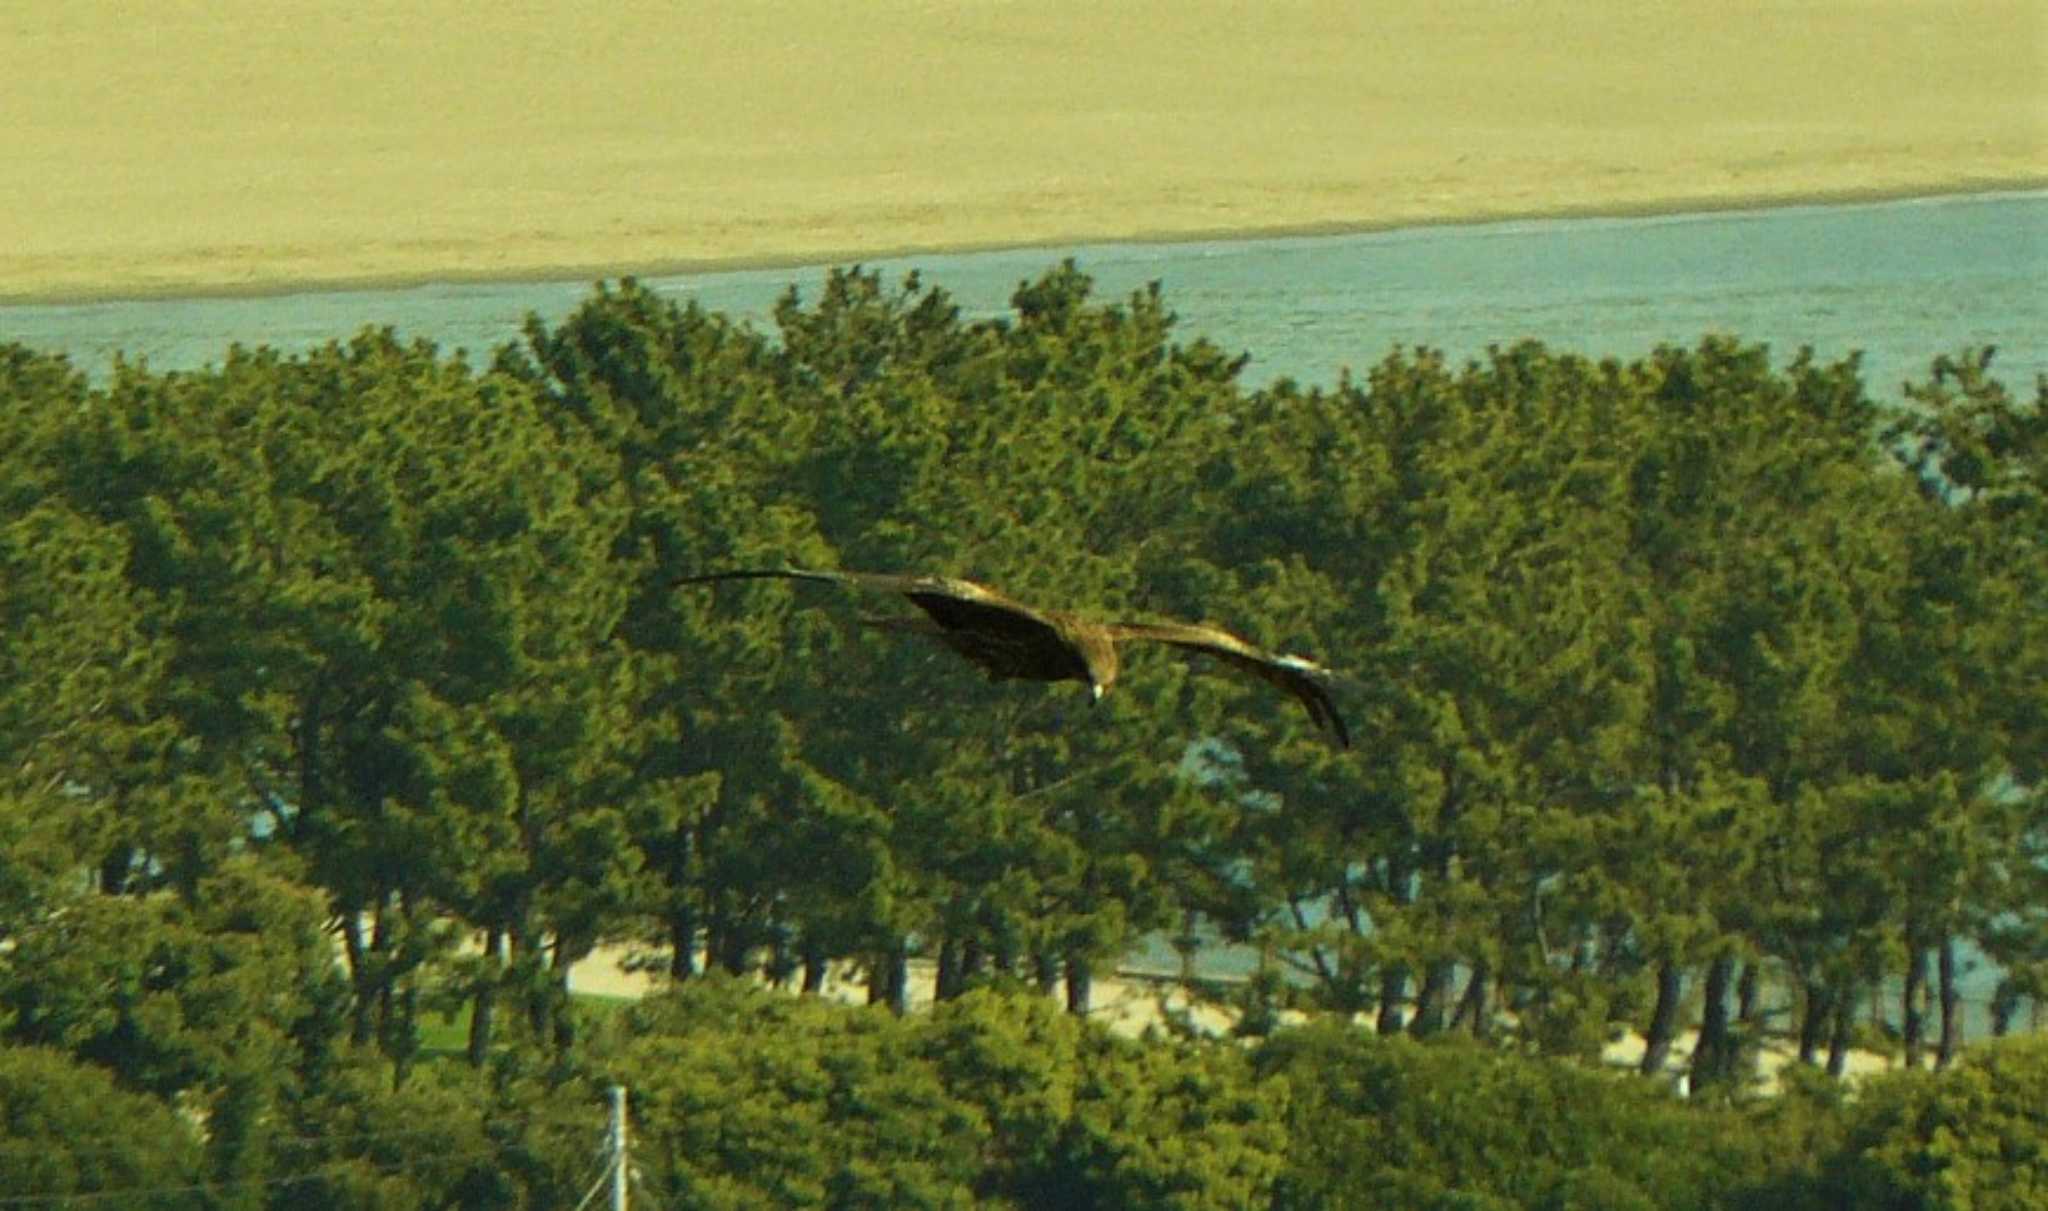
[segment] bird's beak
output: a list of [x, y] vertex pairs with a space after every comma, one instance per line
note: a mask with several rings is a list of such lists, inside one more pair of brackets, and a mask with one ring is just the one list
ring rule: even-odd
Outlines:
[[1104, 685], [1094, 682], [1090, 682], [1091, 705], [1098, 702], [1103, 698], [1106, 688]]

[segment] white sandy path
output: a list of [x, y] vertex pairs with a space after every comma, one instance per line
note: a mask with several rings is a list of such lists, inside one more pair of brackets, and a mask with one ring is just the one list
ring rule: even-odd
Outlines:
[[[1125, 1036], [1138, 1037], [1152, 1030], [1167, 1031], [1169, 1013], [1213, 1037], [1228, 1034], [1236, 1015], [1212, 1004], [1197, 1004], [1173, 980], [1127, 975], [1097, 977], [1092, 988], [1090, 1018]], [[570, 988], [580, 994], [635, 999], [663, 990], [670, 983], [665, 975], [629, 969], [630, 947], [606, 947], [571, 969]], [[1798, 1062], [1793, 1048], [1774, 1042], [1763, 1047], [1757, 1061], [1762, 1090], [1775, 1093], [1781, 1071]], [[1633, 1070], [1640, 1061], [1647, 1043], [1639, 1033], [1623, 1033], [1605, 1048], [1602, 1058], [1608, 1066]], [[1893, 1069], [1895, 1061], [1879, 1053], [1854, 1049], [1846, 1058], [1845, 1075], [1852, 1080]], [[934, 965], [918, 959], [911, 964], [911, 1007], [914, 1013], [933, 1003]], [[827, 980], [823, 995], [843, 1003], [858, 1004], [866, 1001], [866, 985], [858, 979], [848, 980], [836, 971]], [[1675, 1082], [1688, 1066], [1699, 1035], [1696, 1029], [1682, 1032], [1675, 1041], [1666, 1071]], [[1282, 1021], [1292, 1025], [1306, 1019], [1297, 1012], [1285, 1013]], [[1361, 1016], [1360, 1026], [1370, 1029], [1370, 1019]]]
[[[1185, 992], [1171, 981], [1131, 975], [1100, 976], [1092, 986], [1090, 1017], [1134, 1037], [1152, 1026], [1165, 1027], [1162, 1009], [1187, 1013], [1199, 1028], [1215, 1034], [1228, 1031], [1233, 1016], [1212, 1005], [1193, 1006]], [[604, 947], [570, 969], [569, 987], [574, 993], [634, 1000], [669, 987], [669, 978], [662, 973], [636, 969], [629, 963], [635, 952], [631, 947]], [[822, 991], [825, 997], [847, 1004], [866, 1003], [866, 980], [842, 964], [829, 972]], [[935, 965], [927, 960], [911, 960], [909, 1005], [914, 1012], [928, 1007], [934, 1001]]]

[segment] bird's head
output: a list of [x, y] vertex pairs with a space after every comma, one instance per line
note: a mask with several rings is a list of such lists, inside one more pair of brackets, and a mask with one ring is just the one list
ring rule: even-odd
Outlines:
[[1101, 701], [1116, 681], [1119, 671], [1118, 653], [1114, 641], [1106, 631], [1098, 628], [1081, 632], [1074, 637], [1076, 647], [1081, 657], [1081, 667], [1078, 671], [1088, 684], [1091, 705]]

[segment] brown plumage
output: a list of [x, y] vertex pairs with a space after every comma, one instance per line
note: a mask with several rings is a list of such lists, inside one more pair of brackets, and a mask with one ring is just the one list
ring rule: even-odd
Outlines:
[[865, 620], [874, 625], [926, 635], [941, 642], [986, 670], [990, 678], [1047, 681], [1074, 680], [1088, 685], [1095, 701], [1113, 685], [1119, 672], [1118, 643], [1133, 640], [1152, 641], [1215, 657], [1284, 691], [1302, 703], [1317, 726], [1327, 731], [1340, 747], [1349, 747], [1349, 732], [1323, 682], [1333, 674], [1326, 668], [1300, 657], [1268, 653], [1217, 627], [1184, 623], [1097, 622], [1063, 611], [1030, 607], [972, 581], [934, 576], [784, 569], [733, 571], [681, 578], [678, 585], [753, 579], [808, 580], [905, 595], [926, 617]]

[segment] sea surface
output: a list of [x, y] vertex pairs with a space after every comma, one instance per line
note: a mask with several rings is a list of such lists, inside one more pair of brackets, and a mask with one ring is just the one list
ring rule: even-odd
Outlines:
[[[1894, 401], [1904, 380], [1922, 378], [1932, 357], [1970, 345], [1997, 345], [1994, 373], [2024, 393], [2048, 370], [2048, 191], [1632, 218], [1587, 218], [1418, 227], [1358, 234], [1170, 243], [1107, 244], [893, 258], [868, 262], [893, 282], [912, 269], [951, 294], [971, 317], [1002, 314], [1016, 287], [1070, 256], [1096, 281], [1099, 297], [1120, 298], [1159, 280], [1185, 339], [1199, 335], [1251, 357], [1245, 380], [1255, 387], [1285, 375], [1307, 384], [1331, 385], [1347, 367], [1362, 372], [1395, 348], [1426, 344], [1458, 360], [1481, 356], [1489, 346], [1534, 337], [1559, 350], [1629, 359], [1715, 331], [1768, 344], [1780, 364], [1805, 345], [1830, 360], [1861, 350], [1872, 396]], [[558, 321], [591, 293], [591, 284], [559, 281], [437, 285], [231, 298], [162, 299], [0, 307], [0, 338], [66, 354], [97, 378], [118, 353], [164, 371], [218, 363], [233, 342], [297, 352], [382, 324], [480, 358], [518, 336], [528, 314]], [[814, 297], [826, 271], [823, 267], [759, 269], [642, 279], [657, 290], [769, 328], [772, 305], [789, 286]]]
[[[1712, 331], [1768, 344], [1780, 365], [1806, 345], [1830, 361], [1859, 351], [1871, 395], [1897, 401], [1902, 381], [1923, 378], [1932, 357], [1968, 346], [1996, 345], [1995, 374], [2025, 396], [2048, 370], [2048, 191], [1629, 218], [1589, 218], [1430, 226], [1358, 234], [1166, 243], [1113, 243], [868, 261], [894, 282], [912, 270], [952, 295], [970, 317], [1004, 314], [1015, 288], [1071, 256], [1108, 299], [1160, 282], [1184, 338], [1201, 336], [1251, 357], [1244, 380], [1255, 387], [1286, 376], [1306, 384], [1333, 385], [1347, 368], [1362, 372], [1397, 347], [1430, 346], [1459, 361], [1526, 337], [1590, 356], [1642, 357], [1661, 344], [1691, 345]], [[66, 354], [93, 377], [104, 377], [117, 354], [163, 371], [217, 364], [235, 342], [297, 353], [378, 325], [481, 358], [518, 337], [529, 313], [556, 322], [591, 294], [589, 282], [456, 284], [238, 297], [0, 306], [0, 339]], [[642, 278], [656, 290], [770, 329], [773, 303], [790, 286], [814, 296], [827, 269], [762, 269]], [[1995, 971], [1972, 952], [1963, 979], [1970, 1033], [1981, 1036]], [[1210, 977], [1244, 974], [1256, 961], [1251, 951], [1212, 947], [1197, 964]], [[1179, 957], [1158, 937], [1131, 957], [1132, 966], [1173, 972]]]

